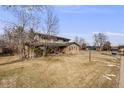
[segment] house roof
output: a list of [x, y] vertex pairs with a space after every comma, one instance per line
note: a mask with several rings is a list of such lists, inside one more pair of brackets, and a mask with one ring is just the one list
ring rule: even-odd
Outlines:
[[34, 43], [30, 44], [26, 43], [26, 45], [29, 45], [37, 47], [40, 46], [45, 46], [45, 45], [49, 47], [65, 47], [70, 45], [75, 44], [80, 47], [77, 43], [73, 42], [70, 42], [66, 43], [45, 43], [47, 44], [43, 43]]
[[111, 49], [111, 51], [118, 51], [118, 46], [112, 46]]
[[49, 35], [41, 33], [35, 33], [35, 34], [46, 38], [50, 37], [48, 38], [55, 38], [67, 41], [71, 40], [70, 39], [58, 36], [53, 35]]
[[124, 45], [119, 45], [118, 48], [124, 48]]
[[112, 49], [118, 49], [119, 46], [111, 46]]
[[75, 44], [80, 47], [80, 45], [75, 42], [69, 42], [68, 41], [67, 46], [70, 45]]

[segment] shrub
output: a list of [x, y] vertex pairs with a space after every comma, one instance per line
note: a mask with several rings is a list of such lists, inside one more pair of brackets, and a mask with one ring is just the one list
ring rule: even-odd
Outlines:
[[39, 46], [38, 48], [35, 48], [34, 51], [36, 55], [36, 57], [41, 57], [43, 54], [43, 48], [42, 50]]

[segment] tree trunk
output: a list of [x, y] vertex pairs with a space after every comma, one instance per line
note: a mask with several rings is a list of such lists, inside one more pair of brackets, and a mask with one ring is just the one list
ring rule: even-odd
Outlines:
[[44, 45], [43, 54], [44, 57], [47, 56], [47, 47], [45, 46]]

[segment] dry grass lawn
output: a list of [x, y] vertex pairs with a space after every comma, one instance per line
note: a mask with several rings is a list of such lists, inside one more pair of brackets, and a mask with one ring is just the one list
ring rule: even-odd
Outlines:
[[0, 87], [77, 87], [89, 87], [87, 88], [94, 87], [118, 87], [119, 78], [119, 74], [120, 64], [119, 58], [113, 57], [109, 55], [104, 55], [100, 53], [94, 52], [92, 52], [92, 60], [93, 61], [89, 62], [88, 57], [88, 52], [84, 51], [79, 54], [75, 55], [66, 55], [49, 57], [43, 58], [45, 57], [35, 58], [31, 60], [27, 60], [19, 62], [18, 60], [17, 62], [14, 60], [17, 60], [17, 57], [13, 56], [14, 57], [0, 57]]

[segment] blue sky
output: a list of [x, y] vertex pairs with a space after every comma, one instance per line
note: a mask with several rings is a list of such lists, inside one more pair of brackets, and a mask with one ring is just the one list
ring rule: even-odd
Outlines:
[[[94, 6], [96, 5], [90, 6], [77, 6], [73, 5], [75, 6], [53, 6], [55, 7], [55, 11], [58, 16], [60, 20], [60, 26], [59, 31], [60, 29], [59, 35], [62, 36], [73, 39], [76, 36], [84, 38], [91, 46], [93, 43], [93, 34], [96, 33], [101, 32], [105, 33], [108, 37], [108, 39], [111, 41], [112, 45], [124, 44], [124, 6]], [[12, 15], [10, 13], [6, 12], [1, 9], [0, 10], [0, 20], [7, 20], [12, 21], [13, 19]], [[2, 33], [3, 24], [5, 23], [1, 22], [0, 23], [0, 32]]]
[[67, 37], [74, 38], [76, 36], [82, 37], [83, 38], [89, 43], [92, 45], [93, 41], [93, 34], [96, 33], [101, 32], [105, 33], [108, 37], [108, 38], [112, 43], [113, 45], [124, 44], [124, 6], [55, 6], [55, 10], [56, 10], [59, 16], [60, 20], [60, 34]]

